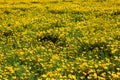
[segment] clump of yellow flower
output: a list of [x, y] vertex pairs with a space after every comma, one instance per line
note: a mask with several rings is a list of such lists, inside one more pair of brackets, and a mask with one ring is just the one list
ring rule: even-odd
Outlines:
[[108, 79], [113, 80], [120, 80], [120, 53], [119, 55], [120, 49], [120, 20], [120, 13], [119, 6], [120, 0], [115, 1], [113, 0], [85, 0], [87, 1], [81, 0], [43, 0], [27, 0], [23, 1], [19, 0], [18, 1], [12, 0], [7, 1], [5, 0], [0, 0], [0, 7], [0, 80], [17, 80], [21, 79], [23, 80], [27, 79], [34, 80], [74, 80], [80, 80], [80, 79], [84, 80], [89, 79], [89, 80], [93, 79], [104, 80]]

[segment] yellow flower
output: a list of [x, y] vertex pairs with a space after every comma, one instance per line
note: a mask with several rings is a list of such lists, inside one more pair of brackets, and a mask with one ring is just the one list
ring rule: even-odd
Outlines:
[[98, 66], [99, 65], [95, 64], [95, 68], [98, 68]]
[[70, 74], [67, 76], [71, 79], [72, 79], [76, 80], [76, 76], [71, 74]]
[[4, 67], [12, 73], [14, 73], [16, 71], [12, 69], [14, 68], [11, 66], [6, 66], [8, 67]]
[[0, 75], [1, 80], [2, 79], [2, 75]]
[[120, 76], [120, 72], [116, 72], [118, 73], [116, 74]]
[[17, 77], [15, 76], [11, 76], [13, 77], [11, 78], [16, 80]]
[[59, 72], [61, 71], [61, 68], [57, 68], [56, 71]]
[[120, 76], [114, 73], [111, 74], [114, 79], [116, 79], [120, 78]]
[[41, 76], [45, 78], [48, 76], [44, 74]]
[[120, 68], [115, 68], [119, 71], [120, 71]]
[[81, 75], [80, 79], [84, 79], [86, 77], [82, 76]]
[[104, 77], [106, 76], [106, 73], [102, 73], [101, 76]]
[[53, 78], [46, 78], [46, 80], [56, 80]]
[[111, 51], [112, 49], [111, 53], [113, 54], [119, 49], [113, 49], [112, 47]]
[[97, 78], [97, 74], [95, 73], [94, 72], [93, 77], [96, 79]]
[[98, 76], [98, 80], [106, 80], [104, 77]]
[[42, 78], [37, 79], [40, 80], [42, 80]]
[[52, 60], [59, 60], [60, 57], [56, 54], [57, 55], [54, 55], [52, 56]]
[[107, 66], [103, 67], [103, 68], [107, 70], [109, 68]]
[[91, 80], [92, 78], [92, 76], [90, 74], [87, 78]]
[[88, 71], [88, 74], [95, 72], [95, 70], [91, 69]]
[[55, 77], [57, 74], [58, 73], [48, 72], [47, 75], [49, 75], [51, 77]]

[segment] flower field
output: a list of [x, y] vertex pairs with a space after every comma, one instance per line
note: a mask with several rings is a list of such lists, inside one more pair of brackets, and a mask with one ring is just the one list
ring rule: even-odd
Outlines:
[[120, 78], [120, 0], [16, 0], [0, 0], [0, 80], [119, 80]]

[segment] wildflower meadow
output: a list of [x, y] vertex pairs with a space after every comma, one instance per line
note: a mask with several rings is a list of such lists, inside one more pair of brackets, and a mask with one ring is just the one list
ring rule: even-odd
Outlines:
[[120, 0], [0, 0], [0, 80], [120, 80]]

